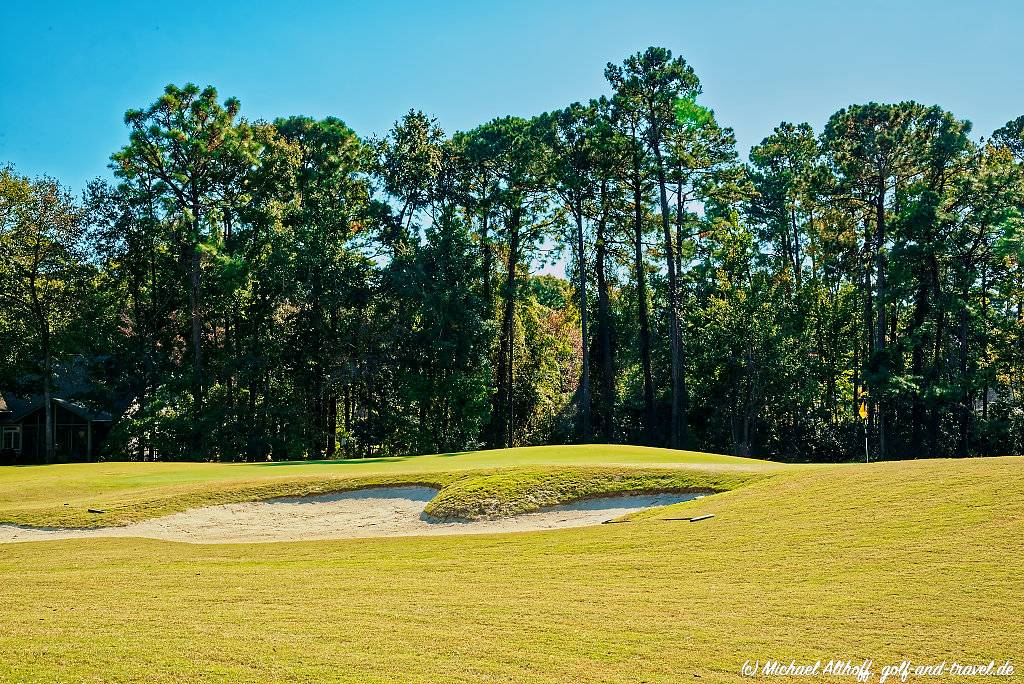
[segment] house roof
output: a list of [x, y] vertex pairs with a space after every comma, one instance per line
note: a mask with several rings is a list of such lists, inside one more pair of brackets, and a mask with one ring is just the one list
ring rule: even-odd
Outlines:
[[55, 398], [52, 400], [57, 403], [69, 411], [88, 421], [111, 421], [112, 417], [110, 413], [103, 411], [94, 411], [81, 404], [60, 398]]
[[41, 406], [41, 402], [37, 403], [29, 399], [21, 399], [10, 393], [0, 392], [0, 402], [2, 402], [6, 410], [4, 413], [0, 413], [0, 418], [5, 422], [17, 422], [27, 414], [32, 412], [36, 407]]
[[[99, 391], [90, 379], [89, 367], [100, 360], [76, 357], [55, 369], [51, 394], [54, 403], [82, 419], [90, 421], [112, 421], [112, 412], [120, 413], [128, 402], [126, 398], [110, 397]], [[43, 395], [34, 388], [42, 387], [39, 376], [27, 375], [13, 380], [12, 386], [0, 387], [0, 422], [18, 422], [28, 415], [43, 408]]]
[[[43, 408], [43, 398], [38, 395], [22, 399], [7, 393], [0, 392], [0, 404], [6, 409], [6, 413], [0, 409], [0, 419], [4, 422], [18, 422], [30, 414]], [[54, 396], [51, 400], [68, 411], [87, 421], [112, 421], [112, 416], [104, 411], [95, 411], [77, 402]]]

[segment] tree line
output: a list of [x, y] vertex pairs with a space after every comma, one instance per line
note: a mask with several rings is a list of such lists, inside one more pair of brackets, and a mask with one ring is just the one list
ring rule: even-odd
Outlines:
[[[169, 86], [153, 105], [126, 113], [127, 143], [110, 157], [113, 179], [92, 181], [79, 201], [52, 178], [27, 179], [8, 166], [0, 178], [0, 386], [48, 395], [68, 368], [85, 368], [90, 380], [87, 401], [120, 406], [108, 452], [124, 458], [280, 459], [387, 455], [551, 443], [624, 442], [804, 461], [864, 458], [865, 436], [872, 458], [1021, 453], [1024, 440], [1024, 278], [1020, 227], [1024, 196], [1024, 116], [983, 138], [971, 138], [971, 124], [936, 106], [867, 103], [838, 110], [819, 133], [808, 124], [781, 123], [741, 161], [732, 131], [699, 102], [702, 85], [690, 65], [664, 48], [650, 48], [606, 68], [607, 94], [531, 118], [505, 117], [450, 135], [420, 110], [407, 113], [382, 137], [363, 139], [336, 117], [246, 120], [236, 99], [221, 100], [213, 87]], [[542, 274], [544, 264], [561, 260], [566, 277]]]

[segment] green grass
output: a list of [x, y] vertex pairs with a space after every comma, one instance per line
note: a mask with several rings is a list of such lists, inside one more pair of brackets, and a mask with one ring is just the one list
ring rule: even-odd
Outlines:
[[437, 517], [468, 520], [509, 516], [571, 501], [623, 493], [688, 492], [722, 492], [731, 490], [767, 475], [759, 472], [725, 472], [659, 468], [589, 467], [550, 466], [473, 472], [449, 482], [426, 507], [426, 512]]
[[[432, 503], [431, 513], [447, 517], [475, 518], [494, 512], [508, 514], [585, 497], [629, 491], [688, 491], [698, 489], [721, 491], [787, 469], [779, 464], [712, 454], [628, 446], [592, 445], [568, 447], [534, 447], [452, 454], [361, 460], [276, 463], [129, 463], [77, 464], [0, 468], [0, 522], [42, 526], [89, 527], [123, 524], [199, 506], [339, 491], [371, 486], [414, 484], [456, 488]], [[88, 513], [89, 508], [103, 510], [103, 514]]]
[[[639, 471], [665, 470], [747, 478], [729, 492], [634, 516], [629, 524], [518, 534], [207, 546], [131, 539], [94, 539], [0, 545], [0, 681], [74, 681], [623, 682], [740, 681], [739, 668], [746, 659], [873, 658], [875, 673], [888, 661], [1010, 661], [1024, 673], [1021, 542], [1024, 531], [1024, 462], [1020, 458], [941, 460], [782, 469], [693, 457], [687, 467], [658, 452], [647, 464], [633, 451]], [[486, 463], [487, 455], [471, 456], [485, 498], [519, 499], [512, 483], [487, 479], [516, 467], [534, 492], [559, 463]], [[633, 471], [607, 451], [595, 461], [572, 464], [569, 492], [589, 494], [586, 474]], [[40, 511], [50, 504], [55, 468], [38, 468], [28, 497]], [[415, 473], [450, 473], [470, 494], [477, 485], [458, 477], [462, 458], [450, 457], [448, 470], [421, 469]], [[569, 458], [564, 449], [556, 454], [496, 454], [496, 459]], [[107, 490], [83, 473], [74, 482], [96, 496]], [[662, 518], [715, 513], [702, 523], [674, 522]], [[177, 473], [169, 486], [195, 485], [196, 478]], [[122, 486], [122, 495], [158, 485]], [[4, 472], [1, 496], [12, 496]], [[225, 476], [201, 477], [219, 487]]]

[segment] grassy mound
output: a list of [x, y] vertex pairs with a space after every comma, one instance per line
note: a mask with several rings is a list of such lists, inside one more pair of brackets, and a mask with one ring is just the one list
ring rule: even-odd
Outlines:
[[[786, 470], [727, 492], [634, 518], [630, 524], [508, 535], [203, 546], [130, 539], [97, 539], [17, 544], [0, 547], [0, 625], [0, 681], [153, 681], [540, 682], [735, 682], [745, 660], [872, 659], [875, 683], [882, 666], [908, 658], [914, 663], [1011, 661], [1020, 672], [1024, 618], [1019, 610], [1024, 580], [1017, 563], [1024, 524], [1024, 459], [1006, 458], [902, 462]], [[713, 512], [717, 517], [695, 524], [662, 518]]]
[[459, 478], [444, 487], [426, 507], [426, 513], [441, 519], [472, 520], [503, 517], [534, 511], [541, 508], [584, 499], [621, 494], [658, 493], [721, 492], [730, 490], [765, 475], [755, 473], [641, 468], [599, 468], [534, 467], [481, 473]]
[[[506, 512], [513, 513], [601, 494], [640, 491], [726, 490], [756, 478], [786, 470], [778, 464], [711, 454], [627, 446], [591, 445], [560, 447], [538, 447], [413, 457], [345, 461], [233, 464], [179, 463], [104, 463], [0, 468], [0, 523], [63, 527], [95, 527], [124, 524], [203, 506], [291, 496], [313, 495], [375, 486], [420, 485], [450, 489], [431, 505], [434, 515], [470, 519]], [[102, 514], [89, 513], [89, 509], [103, 510]], [[640, 474], [638, 466], [651, 470]]]

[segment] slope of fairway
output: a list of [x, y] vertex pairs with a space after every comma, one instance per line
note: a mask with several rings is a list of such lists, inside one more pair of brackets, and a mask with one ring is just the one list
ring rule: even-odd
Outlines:
[[[356, 540], [334, 542], [201, 546], [137, 540], [83, 540], [9, 545], [0, 549], [0, 625], [0, 681], [84, 681], [613, 682], [737, 681], [744, 660], [872, 659], [875, 683], [882, 666], [906, 658], [914, 663], [1011, 661], [1019, 673], [1024, 667], [1023, 577], [1019, 565], [1024, 518], [1024, 460], [1004, 458], [901, 462], [785, 471], [735, 490], [639, 516], [631, 523], [551, 532], [485, 536]], [[663, 519], [712, 512], [716, 517], [697, 524]], [[816, 681], [855, 681], [819, 676]]]
[[[128, 523], [206, 505], [315, 494], [376, 485], [417, 484], [449, 489], [428, 511], [439, 516], [472, 518], [490, 514], [506, 515], [585, 497], [619, 493], [649, 491], [729, 490], [757, 477], [783, 471], [788, 467], [764, 461], [696, 452], [617, 445], [537, 447], [435, 455], [338, 461], [271, 463], [151, 463], [117, 462], [0, 468], [0, 522], [45, 526], [99, 526]], [[88, 509], [103, 510], [102, 514], [88, 513]]]

